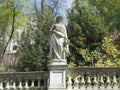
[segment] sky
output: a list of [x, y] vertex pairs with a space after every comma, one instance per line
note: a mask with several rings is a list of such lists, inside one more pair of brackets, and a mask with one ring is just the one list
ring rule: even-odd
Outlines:
[[66, 12], [70, 7], [71, 9], [72, 4], [74, 0], [63, 0], [63, 1], [62, 5], [63, 3], [62, 7], [59, 8], [57, 13], [59, 14], [57, 16], [61, 15], [61, 17], [62, 15], [64, 19], [63, 19], [62, 23], [63, 23], [67, 25], [68, 21], [67, 20]]
[[[57, 16], [61, 15], [62, 16], [64, 17], [63, 23], [66, 24], [67, 24], [66, 10], [70, 8], [71, 8], [72, 2], [75, 0], [62, 0], [62, 3], [59, 4], [63, 6], [62, 7], [58, 7], [57, 12], [58, 13]], [[28, 4], [32, 7], [34, 7], [34, 0], [26, 0]], [[40, 6], [41, 0], [36, 0], [37, 8], [41, 9], [40, 8]], [[22, 11], [24, 11], [28, 13], [32, 13], [30, 12], [34, 13], [34, 11], [29, 11], [25, 9]], [[45, 0], [46, 2], [47, 3], [51, 5], [53, 4], [49, 1], [51, 0]]]
[[74, 0], [66, 0], [66, 4], [65, 2], [66, 6], [66, 8], [71, 8], [71, 4], [72, 4]]
[[[63, 5], [63, 6], [64, 7], [60, 8], [59, 13], [63, 14], [61, 13], [64, 13], [60, 11], [65, 11], [66, 9], [71, 8], [71, 5], [74, 0], [62, 0], [62, 1], [62, 3], [59, 3]], [[28, 4], [32, 7], [34, 7], [34, 0], [26, 0]], [[36, 0], [37, 7], [40, 8], [40, 6], [41, 0]], [[52, 0], [45, 0], [47, 4], [52, 4], [50, 1]], [[60, 1], [61, 1], [61, 0], [58, 0]]]

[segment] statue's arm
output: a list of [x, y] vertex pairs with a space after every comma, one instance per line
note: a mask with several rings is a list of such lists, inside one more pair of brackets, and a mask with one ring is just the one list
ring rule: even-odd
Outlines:
[[53, 29], [55, 25], [56, 24], [53, 24], [50, 29], [49, 31], [51, 31], [49, 32], [53, 31]]
[[61, 37], [65, 37], [64, 33], [54, 30], [53, 31], [53, 32], [61, 36]]

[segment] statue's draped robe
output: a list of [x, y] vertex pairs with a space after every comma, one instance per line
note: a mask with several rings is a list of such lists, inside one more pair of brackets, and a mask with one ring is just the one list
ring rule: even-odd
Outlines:
[[67, 41], [68, 40], [67, 35], [66, 28], [63, 24], [59, 23], [60, 24], [55, 24], [55, 27], [51, 28], [52, 29], [50, 35], [50, 51], [49, 55], [50, 59], [64, 59], [65, 57], [65, 50], [68, 50], [68, 48], [67, 44], [65, 44]]

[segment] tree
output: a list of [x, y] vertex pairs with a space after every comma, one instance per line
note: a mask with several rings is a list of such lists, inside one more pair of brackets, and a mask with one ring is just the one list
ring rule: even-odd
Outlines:
[[27, 31], [23, 33], [23, 39], [22, 39], [18, 54], [19, 58], [17, 67], [18, 65], [19, 67], [19, 71], [26, 71], [26, 70], [30, 71], [47, 70], [48, 57], [49, 47], [49, 30], [51, 26], [54, 21], [54, 15], [51, 10], [45, 3], [46, 2], [42, 2], [42, 4], [44, 4], [42, 8], [43, 8], [45, 9], [40, 9], [42, 10], [36, 8], [36, 3], [35, 6], [35, 12], [36, 10], [35, 14], [29, 16], [33, 19], [33, 22], [35, 19], [35, 22], [34, 22], [29, 26]]
[[50, 9], [51, 9], [54, 14], [55, 12], [55, 15], [59, 15], [60, 13], [59, 9], [60, 10], [66, 9], [63, 7], [66, 7], [65, 3], [67, 2], [64, 0], [46, 0], [50, 3], [48, 4]]
[[96, 13], [104, 17], [104, 21], [107, 26], [109, 26], [109, 29], [110, 33], [115, 33], [113, 32], [117, 30], [118, 32], [120, 28], [120, 26], [119, 28], [120, 20], [120, 16], [119, 18], [120, 14], [120, 1], [118, 0], [110, 0], [112, 1], [104, 0], [98, 0], [100, 1], [96, 0], [88, 0], [88, 1], [95, 9]]
[[91, 51], [87, 50], [89, 49], [84, 50], [86, 49], [81, 49], [80, 51], [85, 60], [90, 61], [88, 60], [93, 60], [93, 61], [96, 67], [97, 66], [120, 66], [120, 52], [117, 48], [118, 46], [113, 43], [113, 39], [109, 36], [105, 36], [103, 40], [102, 39], [102, 43], [101, 46], [97, 47], [95, 50]]
[[[113, 39], [110, 37], [106, 37], [108, 36], [104, 37], [103, 41], [102, 39], [102, 43], [101, 47], [96, 49], [93, 54], [94, 54], [94, 56], [97, 60], [96, 64], [94, 65], [99, 66], [120, 66], [120, 52], [117, 48], [118, 46], [113, 43]], [[100, 54], [98, 55], [96, 55], [95, 52], [98, 53]]]
[[75, 0], [74, 5], [70, 11], [68, 13], [68, 35], [71, 42], [70, 45], [70, 50], [71, 54], [69, 58], [69, 60], [77, 64], [78, 65], [89, 65], [89, 62], [86, 61], [84, 57], [81, 53], [81, 49], [87, 50], [87, 48], [89, 52], [90, 51], [94, 50], [101, 45], [102, 41], [105, 35], [106, 36], [108, 32], [108, 27], [106, 27], [104, 22], [104, 18], [98, 14], [95, 13], [92, 6], [87, 2], [85, 1], [79, 0], [81, 1]]
[[[27, 4], [26, 6], [26, 1], [24, 0], [11, 0], [13, 1], [9, 0], [5, 0], [1, 2], [0, 5], [0, 14], [1, 12], [0, 17], [1, 21], [0, 22], [0, 28], [1, 36], [3, 40], [2, 39], [4, 46], [3, 44], [3, 48], [1, 58], [5, 56], [4, 55], [6, 51], [6, 49], [8, 45], [13, 37], [13, 35], [18, 26], [26, 26], [26, 23], [28, 23], [28, 20], [25, 13], [21, 10], [24, 8], [28, 8]], [[8, 32], [10, 33], [8, 41], [6, 41], [5, 34], [7, 32]]]
[[[117, 44], [119, 48], [120, 46], [120, 41], [119, 43], [120, 38], [118, 37], [120, 32], [120, 26], [119, 28], [120, 22], [120, 16], [119, 18], [120, 14], [120, 1], [118, 0], [110, 0], [112, 1], [106, 0], [88, 0], [88, 1], [94, 8], [97, 14], [98, 14], [103, 17], [104, 17], [104, 21], [106, 26], [108, 26], [109, 30], [109, 34], [111, 35], [112, 34], [114, 38], [113, 39], [116, 44], [116, 46]], [[119, 34], [116, 34], [117, 33]], [[117, 37], [119, 38], [116, 38]]]
[[80, 1], [75, 0], [73, 8], [68, 12], [69, 23], [68, 25], [69, 35], [68, 35], [71, 41], [70, 47], [71, 49], [71, 55], [69, 58], [70, 60], [79, 65], [90, 65], [89, 63], [96, 66], [119, 66], [120, 64], [119, 60], [120, 56], [119, 49], [120, 45], [119, 44], [119, 22], [120, 6], [119, 8], [120, 1], [118, 0], [111, 0], [111, 2], [103, 0], [78, 0]]

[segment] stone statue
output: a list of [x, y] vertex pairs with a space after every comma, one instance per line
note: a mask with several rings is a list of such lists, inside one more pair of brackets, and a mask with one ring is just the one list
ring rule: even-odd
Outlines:
[[61, 20], [64, 19], [60, 16], [59, 15], [56, 19], [56, 24], [53, 24], [50, 30], [49, 29], [50, 33], [50, 48], [49, 57], [51, 60], [54, 59], [65, 59], [67, 54], [69, 53], [69, 46], [68, 48], [69, 41], [67, 35], [67, 33], [65, 25], [61, 23]]

